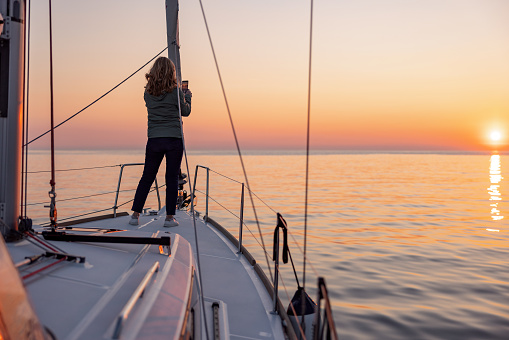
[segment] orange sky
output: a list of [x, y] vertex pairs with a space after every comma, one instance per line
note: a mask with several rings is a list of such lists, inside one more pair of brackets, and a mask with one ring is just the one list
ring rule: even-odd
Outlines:
[[[505, 0], [439, 0], [417, 1], [394, 0], [350, 1], [315, 1], [311, 121], [312, 147], [319, 149], [472, 150], [507, 149], [509, 137], [509, 2]], [[305, 143], [307, 98], [307, 75], [309, 36], [309, 2], [300, 0], [256, 1], [217, 0], [204, 2], [206, 12], [241, 147], [248, 149], [301, 149]], [[55, 111], [57, 123], [89, 104], [159, 52], [166, 44], [164, 1], [108, 1], [53, 0], [54, 24]], [[198, 1], [182, 1], [180, 7], [182, 71], [194, 95], [192, 113], [185, 121], [185, 136], [188, 149], [234, 148], [233, 138]], [[146, 112], [143, 99], [145, 69], [117, 90], [70, 122], [55, 131], [58, 148], [143, 148], [146, 140]], [[30, 132], [32, 138], [49, 128], [49, 75], [47, 3], [33, 0], [31, 35]], [[492, 130], [500, 130], [503, 139], [497, 145], [491, 145], [488, 136]], [[49, 138], [45, 138], [32, 147], [46, 147]]]

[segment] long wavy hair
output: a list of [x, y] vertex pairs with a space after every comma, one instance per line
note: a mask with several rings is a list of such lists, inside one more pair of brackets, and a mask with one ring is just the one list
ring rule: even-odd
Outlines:
[[154, 63], [154, 64], [148, 73], [144, 74], [147, 80], [147, 84], [145, 87], [146, 92], [154, 96], [158, 96], [164, 93], [164, 92], [169, 93], [173, 91], [177, 86], [176, 74], [175, 67], [172, 61], [166, 57], [159, 57]]

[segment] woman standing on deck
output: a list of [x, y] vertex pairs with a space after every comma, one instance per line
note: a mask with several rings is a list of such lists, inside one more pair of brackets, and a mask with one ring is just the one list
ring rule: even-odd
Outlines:
[[183, 144], [178, 100], [180, 96], [180, 108], [182, 116], [189, 116], [191, 109], [191, 101], [192, 93], [187, 89], [185, 95], [177, 84], [175, 67], [172, 61], [165, 57], [159, 57], [155, 62], [150, 71], [145, 76], [147, 80], [144, 96], [148, 114], [148, 139], [146, 147], [144, 170], [136, 191], [132, 208], [133, 212], [129, 223], [136, 226], [139, 222], [139, 216], [142, 210], [151, 187], [154, 181], [163, 157], [166, 157], [166, 219], [164, 223], [165, 227], [179, 226], [175, 216], [178, 189], [178, 178], [183, 152]]

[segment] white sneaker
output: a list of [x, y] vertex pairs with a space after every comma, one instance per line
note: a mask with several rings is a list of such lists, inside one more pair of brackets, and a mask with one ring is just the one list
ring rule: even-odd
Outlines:
[[138, 225], [139, 223], [139, 217], [135, 217], [134, 215], [131, 215], [131, 218], [129, 222], [130, 225]]
[[175, 227], [179, 225], [178, 221], [173, 217], [171, 218], [167, 217], [165, 220], [164, 225], [164, 227]]

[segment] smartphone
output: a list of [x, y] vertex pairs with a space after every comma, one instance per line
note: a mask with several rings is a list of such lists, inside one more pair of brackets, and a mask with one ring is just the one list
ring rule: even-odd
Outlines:
[[188, 89], [188, 80], [183, 80], [182, 83], [182, 89], [185, 93]]

